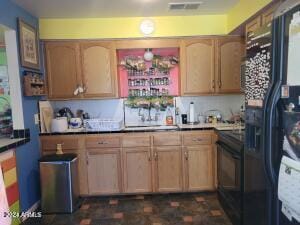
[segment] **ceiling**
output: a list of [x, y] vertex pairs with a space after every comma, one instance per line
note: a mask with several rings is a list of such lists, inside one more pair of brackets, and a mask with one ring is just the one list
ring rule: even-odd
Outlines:
[[[164, 0], [12, 0], [17, 4], [39, 18], [88, 18], [99, 17], [97, 18], [106, 17], [145, 17], [164, 16], [187, 15], [214, 14], [224, 14], [240, 0]], [[170, 3], [183, 3], [202, 2], [198, 10], [180, 10], [168, 11], [168, 5]]]

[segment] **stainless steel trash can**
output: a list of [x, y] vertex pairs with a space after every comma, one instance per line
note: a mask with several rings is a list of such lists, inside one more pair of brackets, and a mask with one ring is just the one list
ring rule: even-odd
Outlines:
[[78, 162], [76, 154], [65, 154], [61, 155], [50, 155], [42, 157], [39, 161], [40, 163], [40, 180], [42, 196], [41, 197], [41, 205], [43, 213], [72, 213], [76, 207], [79, 198], [78, 175]]

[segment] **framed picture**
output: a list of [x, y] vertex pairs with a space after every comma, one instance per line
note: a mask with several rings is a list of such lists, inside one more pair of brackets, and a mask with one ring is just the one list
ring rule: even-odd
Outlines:
[[19, 18], [18, 20], [19, 32], [20, 53], [21, 62], [21, 66], [33, 69], [39, 69], [39, 59], [38, 40], [37, 31], [36, 29]]

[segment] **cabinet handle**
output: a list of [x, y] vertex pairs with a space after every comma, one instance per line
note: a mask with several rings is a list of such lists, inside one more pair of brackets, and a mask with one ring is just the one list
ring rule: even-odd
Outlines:
[[212, 80], [212, 89], [215, 90], [215, 80]]
[[102, 141], [97, 143], [100, 145], [104, 145], [108, 144], [108, 142]]
[[201, 142], [203, 140], [200, 138], [194, 138], [191, 140]]
[[220, 79], [219, 81], [219, 89], [221, 89], [222, 85], [222, 81]]
[[152, 161], [151, 152], [149, 152], [148, 159], [150, 161]]
[[186, 151], [184, 152], [185, 158], [187, 161], [188, 159], [188, 152]]
[[155, 161], [156, 160], [157, 162], [158, 159], [158, 155], [156, 151], [154, 154]]

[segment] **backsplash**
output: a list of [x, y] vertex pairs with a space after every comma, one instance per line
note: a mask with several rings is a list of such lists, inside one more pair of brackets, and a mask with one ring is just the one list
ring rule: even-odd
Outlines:
[[[91, 118], [114, 119], [119, 120], [124, 118], [124, 115], [126, 115], [126, 125], [141, 124], [141, 118], [139, 115], [139, 110], [125, 107], [124, 108], [123, 99], [111, 99], [107, 100], [83, 100], [61, 101], [51, 101], [51, 104], [54, 110], [61, 109], [59, 108], [67, 107], [71, 109], [74, 114], [78, 109], [82, 109], [86, 112], [88, 112]], [[194, 102], [195, 106], [195, 114], [196, 118], [199, 113], [204, 113], [209, 110], [217, 109], [221, 112], [224, 119], [228, 119], [231, 115], [231, 110], [235, 113], [239, 112], [241, 105], [244, 105], [244, 95], [228, 95], [224, 96], [211, 96], [189, 97], [175, 97], [176, 106], [179, 107], [180, 114], [185, 113], [189, 114], [189, 106], [190, 102]], [[157, 124], [164, 124], [166, 112], [158, 111], [158, 120]], [[156, 110], [152, 108], [151, 112], [152, 118], [155, 116]], [[147, 110], [143, 109], [142, 112], [147, 117]], [[172, 108], [172, 113], [174, 117], [175, 108]]]

